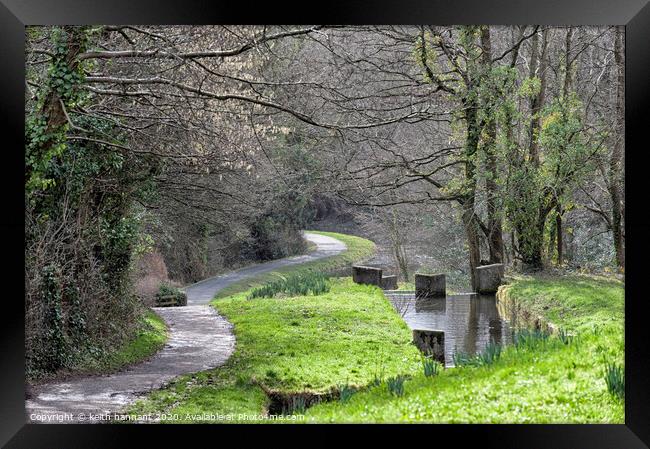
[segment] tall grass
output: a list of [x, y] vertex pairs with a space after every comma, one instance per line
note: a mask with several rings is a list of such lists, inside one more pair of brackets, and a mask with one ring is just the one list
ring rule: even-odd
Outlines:
[[432, 377], [436, 376], [439, 372], [442, 364], [436, 360], [431, 356], [423, 356], [422, 359], [423, 370], [426, 377]]
[[351, 387], [347, 385], [341, 385], [338, 387], [339, 391], [339, 398], [340, 402], [345, 403], [349, 401], [351, 397], [355, 394], [357, 390], [353, 387]]
[[559, 339], [564, 345], [568, 345], [572, 343], [574, 339], [575, 336], [568, 332], [564, 329], [560, 329], [557, 335]]
[[291, 399], [291, 403], [286, 411], [285, 409], [282, 414], [288, 415], [299, 414], [304, 414], [307, 407], [307, 403], [304, 397], [299, 396]]
[[480, 361], [480, 365], [490, 365], [496, 361], [500, 358], [502, 346], [494, 342], [490, 342], [477, 356]]
[[277, 295], [282, 294], [288, 296], [303, 296], [311, 294], [318, 295], [329, 292], [331, 287], [328, 277], [321, 273], [311, 272], [306, 272], [270, 282], [260, 287], [252, 289], [247, 299], [263, 298], [264, 297], [271, 298]]
[[541, 344], [542, 345], [546, 344], [550, 336], [548, 332], [537, 329], [518, 329], [514, 334], [513, 339], [513, 343], [516, 348], [521, 349], [532, 349], [536, 347]]
[[453, 353], [454, 366], [480, 366], [491, 365], [499, 359], [501, 355], [502, 346], [493, 341], [486, 345], [486, 347], [480, 352], [478, 354], [472, 355], [462, 352]]
[[373, 379], [370, 383], [370, 386], [375, 387], [376, 387], [382, 384], [383, 380], [383, 378], [381, 375], [377, 374], [376, 373], [373, 377]]
[[399, 397], [404, 395], [404, 386], [405, 376], [399, 375], [394, 377], [387, 379], [387, 383], [388, 391], [392, 394]]
[[622, 399], [625, 397], [625, 375], [623, 366], [619, 365], [615, 363], [607, 363], [604, 376], [609, 391], [612, 395]]

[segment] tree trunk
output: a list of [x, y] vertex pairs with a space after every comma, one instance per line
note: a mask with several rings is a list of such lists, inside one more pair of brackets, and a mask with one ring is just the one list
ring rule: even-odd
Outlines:
[[[42, 106], [41, 113], [46, 119], [47, 132], [51, 135], [55, 135], [57, 130], [67, 122], [67, 119], [62, 99], [55, 87], [50, 86]], [[61, 28], [67, 33], [67, 38], [66, 45], [67, 51], [63, 59], [63, 61], [70, 73], [77, 72], [79, 65], [77, 57], [83, 50], [83, 33], [85, 32], [83, 28], [71, 26], [66, 26]], [[48, 139], [43, 145], [43, 149], [46, 150], [55, 143], [52, 139]]]
[[471, 201], [471, 205], [467, 203], [463, 206], [464, 209], [462, 217], [467, 239], [469, 256], [470, 281], [472, 290], [476, 292], [478, 285], [476, 274], [476, 269], [480, 264], [481, 259], [480, 252], [480, 247], [479, 230], [474, 215], [474, 201]]
[[388, 219], [390, 236], [393, 248], [393, 254], [397, 270], [405, 282], [409, 282], [408, 264], [408, 260], [404, 246], [404, 240], [395, 210], [391, 208], [390, 215]]
[[[502, 263], [504, 258], [504, 249], [502, 231], [502, 221], [500, 213], [500, 209], [497, 204], [499, 195], [497, 181], [498, 174], [496, 156], [496, 121], [494, 108], [492, 104], [484, 105], [486, 109], [485, 114], [488, 118], [485, 124], [485, 130], [483, 142], [483, 147], [486, 158], [486, 182], [487, 212], [488, 216], [487, 220], [488, 234], [487, 236], [490, 255], [490, 263]], [[490, 31], [488, 26], [482, 26], [481, 31], [482, 63], [485, 73], [490, 76], [489, 70], [492, 64], [492, 52]]]
[[564, 261], [568, 264], [572, 264], [574, 260], [575, 246], [573, 235], [571, 232], [566, 232], [564, 240]]
[[[480, 127], [478, 121], [478, 108], [475, 96], [469, 96], [464, 102], [467, 131], [467, 135], [465, 147], [465, 171], [466, 193], [462, 202], [463, 208], [462, 218], [467, 238], [469, 257], [469, 266], [470, 270], [471, 286], [473, 290], [477, 289], [476, 269], [481, 263], [480, 249], [479, 228], [475, 211], [476, 179], [475, 172], [476, 168], [474, 160], [478, 147], [480, 136]], [[471, 91], [471, 86], [468, 86], [468, 91]]]
[[565, 74], [562, 92], [563, 92], [563, 97], [567, 96], [571, 86], [572, 82], [572, 78], [571, 57], [570, 55], [571, 51], [571, 42], [573, 34], [574, 29], [570, 26], [567, 30], [565, 44]]
[[539, 114], [542, 108], [545, 99], [546, 83], [547, 56], [548, 42], [548, 31], [546, 28], [542, 33], [541, 52], [538, 57], [538, 42], [537, 33], [533, 38], [533, 47], [530, 66], [530, 78], [537, 76], [540, 80], [540, 89], [537, 95], [532, 98], [530, 103], [531, 119], [529, 130], [529, 155], [535, 166], [539, 166], [540, 161], [539, 156], [539, 149], [537, 141], [537, 137], [541, 122]]
[[553, 262], [553, 254], [557, 253], [557, 265], [561, 267], [563, 260], [563, 228], [562, 217], [563, 211], [560, 205], [558, 205], [554, 208], [556, 209], [555, 222], [552, 227], [548, 247], [548, 256], [547, 258], [549, 262]]
[[558, 266], [561, 266], [563, 262], [563, 232], [562, 215], [562, 211], [558, 209], [558, 213], [556, 217], [556, 228], [557, 250], [557, 262]]
[[623, 232], [622, 205], [623, 201], [622, 196], [624, 145], [624, 110], [625, 106], [624, 87], [625, 62], [624, 61], [624, 33], [621, 27], [617, 27], [615, 35], [615, 60], [617, 68], [616, 125], [616, 138], [610, 159], [609, 188], [612, 205], [612, 226], [613, 240], [616, 256], [617, 265], [623, 269], [625, 266], [625, 245]]
[[[542, 33], [541, 52], [538, 47], [539, 42], [536, 34], [533, 40], [530, 68], [530, 77], [537, 76], [540, 80], [540, 88], [538, 94], [531, 99], [530, 106], [531, 115], [529, 129], [529, 157], [534, 170], [538, 170], [540, 166], [539, 148], [537, 140], [541, 122], [540, 112], [543, 106], [545, 99], [548, 40], [548, 29], [544, 29]], [[535, 222], [530, 224], [529, 229], [518, 229], [518, 237], [523, 266], [525, 270], [535, 271], [543, 268], [543, 234], [547, 216], [550, 210], [541, 205], [534, 218]]]
[[[49, 69], [52, 74], [37, 97], [42, 97], [42, 103], [39, 110], [34, 112], [34, 118], [38, 117], [38, 121], [44, 121], [45, 129], [38, 132], [38, 136], [30, 135], [27, 145], [29, 163], [25, 167], [26, 188], [29, 193], [34, 188], [46, 188], [41, 176], [42, 165], [47, 165], [54, 159], [59, 158], [66, 147], [66, 130], [65, 126], [68, 121], [66, 105], [72, 103], [72, 96], [78, 92], [79, 86], [73, 83], [72, 75], [78, 73], [79, 65], [78, 55], [83, 51], [85, 29], [78, 27], [66, 26], [56, 30], [60, 34], [57, 39], [61, 39], [56, 44], [56, 51], [52, 56]], [[30, 193], [32, 205], [45, 201], [45, 197], [38, 195], [34, 196]]]
[[402, 245], [400, 243], [395, 249], [394, 253], [400, 275], [405, 282], [409, 282], [409, 278], [408, 267], [407, 259], [405, 251]]
[[553, 256], [556, 249], [556, 239], [557, 225], [556, 227], [557, 222], [555, 223], [554, 223], [550, 230], [549, 240], [547, 250], [547, 255], [546, 259], [548, 264], [551, 264], [553, 260]]
[[[514, 133], [513, 115], [511, 110], [507, 108], [504, 120], [507, 146], [507, 155], [513, 165], [521, 163], [518, 150], [518, 144], [515, 140]], [[515, 43], [520, 41], [524, 34], [526, 26], [519, 27], [517, 35], [513, 35], [513, 41], [512, 43], [514, 47], [510, 63], [511, 68], [515, 69], [520, 48], [520, 46]], [[516, 233], [514, 229], [510, 233], [510, 261], [514, 264], [517, 254]]]
[[[565, 75], [562, 90], [562, 97], [566, 99], [570, 91], [572, 83], [571, 50], [571, 44], [574, 28], [570, 26], [567, 30], [565, 42]], [[563, 234], [562, 217], [563, 211], [561, 206], [559, 203], [556, 207], [556, 216], [555, 231], [557, 258], [557, 265], [561, 266], [563, 262]]]

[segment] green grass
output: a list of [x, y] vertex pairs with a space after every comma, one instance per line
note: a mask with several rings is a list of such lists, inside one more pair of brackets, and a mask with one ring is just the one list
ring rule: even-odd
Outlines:
[[[354, 389], [369, 385], [374, 378], [413, 374], [422, 368], [418, 351], [411, 343], [411, 332], [377, 287], [354, 284], [349, 278], [332, 279], [331, 291], [317, 296], [305, 296], [247, 299], [246, 292], [212, 302], [218, 311], [234, 324], [237, 341], [235, 352], [224, 366], [216, 369], [181, 377], [166, 388], [152, 393], [148, 398], [133, 405], [128, 411], [134, 413], [164, 412], [180, 418], [172, 422], [195, 421], [192, 417], [207, 414], [221, 415], [260, 414], [270, 404], [265, 391], [288, 392], [330, 393], [339, 390], [341, 385]], [[360, 393], [355, 394], [345, 400], [352, 400]]]
[[582, 276], [550, 277], [528, 277], [522, 276], [513, 278], [513, 282], [507, 288], [507, 293], [516, 299], [521, 305], [534, 314], [543, 316], [557, 326], [577, 332], [593, 330], [594, 326], [618, 327], [622, 334], [624, 325], [624, 283], [615, 279], [598, 276], [580, 275]]
[[80, 373], [86, 372], [101, 373], [106, 373], [113, 372], [130, 365], [141, 361], [153, 355], [161, 349], [167, 341], [168, 335], [166, 324], [157, 314], [150, 310], [144, 314], [135, 338], [113, 351], [104, 353], [97, 357], [86, 357], [74, 371]]
[[420, 373], [404, 382], [404, 396], [395, 397], [381, 384], [366, 391], [357, 393], [346, 403], [325, 403], [309, 408], [306, 412], [307, 422], [414, 422], [471, 423], [624, 423], [624, 402], [607, 390], [606, 369], [611, 364], [622, 364], [624, 360], [623, 326], [624, 284], [611, 279], [581, 276], [561, 278], [515, 278], [508, 289], [509, 296], [566, 331], [576, 334], [569, 342], [559, 335], [546, 338], [528, 338], [519, 345], [503, 348], [499, 358], [489, 365], [467, 366], [445, 370], [433, 378]]
[[288, 274], [297, 275], [316, 272], [327, 273], [332, 273], [349, 267], [353, 263], [359, 262], [369, 258], [375, 253], [375, 245], [372, 241], [358, 237], [339, 233], [318, 231], [306, 231], [306, 232], [323, 235], [335, 238], [346, 244], [347, 250], [340, 254], [298, 265], [289, 265], [270, 272], [263, 273], [259, 275], [244, 279], [229, 286], [223, 289], [217, 294], [217, 298], [223, 298], [258, 287], [272, 281], [285, 278]]
[[[155, 391], [129, 408], [130, 413], [167, 413], [167, 422], [217, 422], [248, 421], [242, 415], [259, 417], [271, 404], [267, 393], [334, 394], [334, 400], [308, 407], [304, 412], [306, 422], [324, 422], [557, 423], [624, 423], [624, 403], [619, 391], [624, 380], [619, 369], [624, 363], [623, 319], [624, 283], [600, 277], [574, 276], [570, 277], [517, 277], [506, 289], [508, 297], [530, 312], [552, 322], [561, 331], [549, 337], [532, 331], [519, 333], [518, 343], [501, 349], [498, 355], [486, 352], [480, 362], [427, 374], [420, 354], [411, 343], [411, 333], [378, 288], [354, 284], [349, 278], [333, 279], [331, 290], [321, 295], [248, 299], [246, 291], [213, 301], [214, 307], [234, 324], [237, 343], [235, 352], [223, 367], [181, 377], [162, 390]], [[306, 271], [303, 265], [272, 276], [317, 271], [320, 262], [330, 268], [340, 262], [325, 259], [314, 264]]]

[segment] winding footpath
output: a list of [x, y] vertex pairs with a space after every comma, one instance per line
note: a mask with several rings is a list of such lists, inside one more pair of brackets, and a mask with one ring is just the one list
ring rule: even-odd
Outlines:
[[188, 298], [188, 305], [183, 307], [153, 308], [163, 318], [169, 329], [169, 338], [166, 346], [150, 359], [110, 375], [84, 377], [75, 379], [42, 384], [33, 388], [26, 402], [26, 422], [41, 423], [82, 422], [87, 423], [106, 422], [108, 415], [119, 411], [145, 393], [160, 388], [178, 376], [214, 368], [223, 365], [234, 351], [235, 341], [232, 324], [219, 314], [209, 304], [216, 293], [237, 281], [286, 266], [300, 264], [335, 255], [346, 250], [346, 244], [336, 239], [318, 234], [304, 233], [305, 239], [317, 245], [317, 249], [309, 254], [277, 260], [248, 267], [226, 274], [207, 279], [184, 288]]

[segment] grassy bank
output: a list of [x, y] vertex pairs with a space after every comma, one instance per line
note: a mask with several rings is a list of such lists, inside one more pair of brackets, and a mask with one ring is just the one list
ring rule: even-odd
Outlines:
[[153, 355], [163, 347], [168, 337], [168, 329], [162, 318], [152, 311], [148, 310], [143, 317], [136, 334], [135, 338], [113, 351], [102, 354], [97, 357], [88, 357], [78, 366], [78, 372], [108, 373], [117, 371], [122, 368], [141, 361]]
[[273, 271], [254, 276], [232, 284], [218, 293], [216, 298], [224, 298], [262, 285], [287, 275], [292, 274], [315, 272], [331, 273], [348, 267], [353, 263], [361, 261], [369, 258], [375, 253], [375, 244], [369, 240], [355, 236], [331, 232], [315, 231], [307, 231], [307, 232], [336, 238], [346, 244], [347, 250], [341, 254], [321, 259], [298, 265], [285, 266]]
[[420, 362], [418, 351], [410, 344], [411, 333], [378, 288], [354, 284], [349, 278], [331, 280], [331, 291], [320, 295], [247, 299], [247, 293], [242, 293], [212, 302], [218, 311], [234, 324], [237, 343], [235, 352], [224, 366], [216, 369], [181, 377], [166, 388], [153, 393], [130, 408], [130, 412], [145, 413], [164, 412], [179, 417], [172, 422], [212, 420], [195, 418], [204, 415], [230, 415], [240, 420], [239, 414], [257, 415], [263, 413], [271, 404], [268, 394], [302, 393], [306, 395], [336, 393], [342, 386], [361, 387], [372, 383], [373, 379], [405, 373], [415, 374]]
[[505, 294], [513, 299], [532, 314], [541, 316], [559, 327], [582, 333], [590, 331], [596, 328], [608, 328], [617, 329], [623, 334], [624, 318], [624, 283], [615, 279], [599, 276], [580, 275], [563, 277], [516, 277], [505, 289]]
[[444, 371], [432, 378], [419, 373], [404, 383], [404, 396], [397, 397], [389, 393], [385, 383], [355, 395], [346, 403], [334, 402], [317, 405], [307, 410], [307, 420], [313, 422], [366, 422], [537, 423], [624, 423], [624, 402], [608, 392], [604, 372], [607, 365], [613, 363], [622, 365], [624, 358], [623, 323], [624, 286], [620, 281], [591, 277], [547, 278], [515, 278], [508, 288], [509, 297], [565, 330], [576, 334], [570, 341], [557, 337], [520, 339], [519, 344], [504, 349], [499, 359], [492, 364], [481, 366], [464, 366]]
[[[503, 349], [493, 360], [441, 371], [433, 376], [426, 376], [420, 355], [411, 343], [411, 333], [378, 288], [353, 284], [349, 278], [333, 279], [326, 294], [292, 296], [278, 288], [275, 297], [249, 299], [250, 290], [213, 300], [213, 306], [234, 324], [237, 343], [235, 353], [223, 367], [181, 377], [163, 389], [152, 393], [129, 408], [132, 413], [166, 413], [170, 422], [223, 422], [259, 420], [279, 400], [301, 400], [293, 405], [293, 413], [304, 414], [307, 422], [324, 422], [557, 423], [624, 423], [624, 401], [608, 391], [605, 372], [608, 365], [622, 366], [624, 359], [623, 323], [624, 283], [601, 277], [574, 276], [570, 277], [517, 277], [505, 288], [504, 297], [536, 317], [540, 316], [563, 331], [557, 335], [522, 333], [513, 345]], [[254, 281], [249, 286], [284, 275], [317, 271], [322, 267], [342, 267], [340, 260], [324, 260], [292, 267]], [[354, 237], [336, 236], [354, 248]], [[319, 395], [324, 402], [308, 407], [309, 401]], [[403, 384], [395, 379], [404, 375]]]

